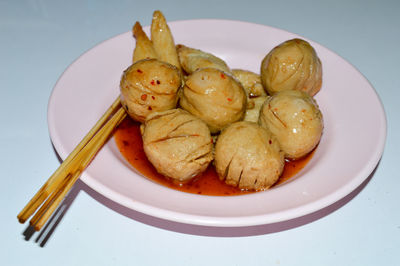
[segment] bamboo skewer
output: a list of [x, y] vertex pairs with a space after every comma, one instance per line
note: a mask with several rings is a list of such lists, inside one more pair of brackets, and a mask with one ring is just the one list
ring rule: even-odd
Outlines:
[[75, 163], [72, 167], [71, 174], [67, 176], [65, 184], [63, 183], [56, 190], [57, 194], [55, 194], [54, 199], [50, 198], [51, 202], [49, 207], [46, 206], [42, 214], [39, 209], [37, 216], [36, 214], [30, 222], [35, 228], [38, 232], [42, 226], [43, 226], [54, 211], [61, 201], [72, 187], [83, 171], [88, 165], [96, 154], [105, 143], [108, 139], [115, 127], [125, 118], [126, 114], [123, 108], [120, 108], [116, 114], [112, 117], [106, 125], [99, 130], [99, 131], [81, 151], [73, 160], [71, 163]]
[[71, 179], [71, 175], [67, 175], [64, 179], [62, 179], [58, 186], [56, 188], [49, 196], [45, 202], [41, 205], [40, 209], [36, 212], [34, 216], [30, 221], [30, 225], [35, 226], [36, 231], [40, 230], [40, 227], [36, 227], [37, 223], [41, 217], [43, 217], [44, 214], [50, 212], [48, 211], [50, 207], [55, 205], [57, 204], [53, 204], [60, 193], [63, 189], [68, 183]]
[[93, 158], [101, 148], [107, 141], [115, 128], [126, 116], [126, 111], [122, 108], [119, 96], [88, 133], [59, 167], [50, 177], [23, 209], [17, 216], [18, 220], [23, 224], [41, 206], [30, 222], [37, 232], [46, 222], [70, 189]]

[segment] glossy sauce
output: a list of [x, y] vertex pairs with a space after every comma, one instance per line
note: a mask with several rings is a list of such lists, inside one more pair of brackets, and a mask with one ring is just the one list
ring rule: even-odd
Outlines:
[[[121, 153], [130, 164], [139, 172], [153, 181], [170, 188], [190, 193], [206, 195], [221, 196], [226, 196], [239, 195], [249, 193], [254, 193], [254, 191], [244, 191], [235, 187], [227, 185], [219, 179], [217, 174], [211, 163], [209, 167], [203, 174], [184, 184], [178, 184], [158, 173], [149, 161], [144, 153], [142, 139], [140, 132], [140, 123], [136, 122], [129, 118], [126, 118], [118, 127], [114, 135], [116, 143]], [[291, 178], [303, 168], [311, 158], [313, 153], [313, 152], [301, 159], [294, 161], [286, 161], [283, 173], [275, 186], [284, 182]]]

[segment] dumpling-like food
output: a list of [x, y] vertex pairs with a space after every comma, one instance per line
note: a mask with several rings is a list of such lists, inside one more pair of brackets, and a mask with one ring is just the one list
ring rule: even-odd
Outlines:
[[151, 41], [155, 51], [159, 60], [169, 63], [175, 66], [180, 70], [181, 67], [180, 64], [176, 48], [173, 36], [165, 18], [162, 12], [158, 10], [153, 12], [153, 16], [151, 26]]
[[261, 74], [262, 84], [270, 95], [283, 90], [300, 90], [309, 93], [312, 97], [320, 90], [322, 83], [322, 67], [321, 62], [312, 46], [307, 42], [301, 39], [293, 39], [282, 43], [270, 51], [263, 60], [261, 66]]
[[147, 157], [157, 171], [163, 175], [179, 182], [185, 182], [205, 171], [210, 163], [213, 159], [213, 144], [209, 129], [203, 121], [187, 112], [181, 109], [173, 109], [165, 111], [153, 113], [147, 117], [146, 121], [142, 124], [141, 129], [144, 150]]
[[177, 51], [180, 63], [182, 67], [187, 74], [190, 74], [201, 68], [215, 68], [221, 70], [225, 72], [230, 73], [230, 69], [226, 63], [220, 58], [212, 54], [202, 51], [198, 49], [191, 48], [181, 44], [177, 45]]
[[241, 83], [245, 90], [247, 97], [247, 104], [244, 118], [243, 120], [247, 121], [256, 122], [258, 121], [259, 115], [260, 110], [263, 103], [266, 99], [268, 97], [261, 83], [261, 79], [259, 75], [253, 72], [247, 70], [237, 69], [233, 69], [232, 72], [234, 77]]
[[215, 150], [215, 167], [220, 179], [225, 181], [227, 184], [248, 190], [263, 190], [268, 188], [274, 184], [279, 178], [284, 168], [284, 156], [280, 149], [279, 143], [271, 133], [254, 122], [241, 121], [232, 124], [223, 130], [217, 140]]
[[133, 27], [132, 30], [134, 36], [136, 41], [132, 59], [133, 64], [134, 63], [144, 59], [157, 58], [157, 54], [151, 41], [143, 30], [142, 25], [138, 22], [136, 22]]
[[285, 90], [277, 93], [267, 99], [264, 103], [261, 109], [259, 120], [260, 125], [268, 129], [275, 135], [279, 142], [282, 150], [284, 151], [287, 158], [296, 159], [303, 157], [314, 149], [319, 142], [323, 131], [323, 118], [320, 110], [315, 100], [308, 94], [302, 91], [290, 90]]
[[242, 119], [245, 113], [246, 105], [246, 94], [241, 84], [230, 75], [220, 70], [212, 68], [205, 68], [196, 71], [189, 76], [186, 81], [180, 96], [180, 103], [181, 107], [206, 122], [212, 133], [216, 133], [229, 124]]
[[253, 72], [247, 70], [237, 69], [233, 69], [232, 72], [233, 76], [238, 79], [243, 86], [248, 96], [248, 98], [252, 98], [261, 96], [265, 96], [267, 95], [265, 91], [261, 82], [261, 76]]
[[138, 61], [126, 69], [123, 74], [120, 82], [121, 100], [123, 106], [126, 110], [130, 117], [139, 122], [144, 122], [147, 116], [152, 112], [168, 110], [175, 108], [178, 100], [177, 92], [181, 86], [182, 81], [180, 71], [174, 66], [168, 63], [160, 61], [156, 59], [145, 59]]

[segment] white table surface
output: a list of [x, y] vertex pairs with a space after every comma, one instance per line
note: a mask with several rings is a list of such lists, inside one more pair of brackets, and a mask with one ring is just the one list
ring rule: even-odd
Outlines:
[[[0, 0], [0, 103], [1, 112], [0, 151], [1, 187], [0, 196], [1, 212], [0, 265], [309, 265], [400, 265], [400, 179], [398, 171], [399, 164], [400, 108], [400, 51], [400, 1], [387, 1], [235, 1], [213, 0], [191, 1], [102, 1]], [[215, 18], [247, 21], [277, 27], [299, 34], [322, 44], [352, 63], [370, 82], [381, 98], [387, 115], [388, 133], [384, 154], [375, 172], [352, 194], [321, 212], [288, 222], [242, 229], [207, 228], [174, 223], [155, 218], [130, 210], [108, 200], [79, 181], [68, 196], [68, 208], [55, 225], [45, 234], [26, 234], [27, 225], [18, 224], [16, 215], [60, 163], [53, 149], [47, 126], [47, 103], [54, 85], [66, 67], [84, 52], [104, 40], [129, 30], [135, 21], [141, 21], [143, 25], [149, 25], [152, 12], [159, 8], [169, 21], [200, 18]]]

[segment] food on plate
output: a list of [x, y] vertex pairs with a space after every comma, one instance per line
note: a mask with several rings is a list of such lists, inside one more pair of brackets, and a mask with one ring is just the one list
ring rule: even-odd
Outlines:
[[263, 104], [269, 96], [258, 96], [260, 97], [252, 98], [248, 99], [248, 101], [244, 118], [243, 120], [246, 121], [255, 122], [257, 123], [259, 119], [259, 116], [261, 108]]
[[[243, 191], [256, 191], [268, 189], [275, 184], [282, 175], [285, 164], [294, 160], [303, 161], [319, 143], [323, 129], [323, 121], [321, 112], [313, 96], [320, 90], [322, 79], [322, 69], [321, 62], [312, 46], [306, 41], [299, 39], [288, 40], [277, 46], [268, 53], [261, 62], [260, 74], [240, 68], [231, 69], [224, 60], [213, 54], [181, 44], [175, 45], [173, 36], [163, 14], [158, 10], [153, 13], [149, 39], [138, 21], [134, 26], [133, 34], [136, 39], [136, 45], [133, 54], [133, 64], [124, 71], [120, 82], [121, 102], [130, 117], [141, 123], [140, 133], [143, 143], [144, 156], [154, 167], [153, 172], [183, 186], [193, 182], [186, 182], [203, 174], [213, 160], [214, 179], [221, 184], [225, 183], [235, 189]], [[203, 176], [209, 176], [208, 171]]]
[[144, 150], [149, 160], [158, 172], [179, 182], [185, 182], [205, 171], [209, 164], [213, 159], [213, 152], [212, 154], [213, 145], [209, 129], [205, 123], [200, 119], [181, 109], [172, 109], [167, 111], [153, 113], [147, 117], [146, 121], [142, 124], [141, 129]]
[[261, 82], [261, 78], [260, 75], [253, 72], [247, 70], [237, 69], [233, 69], [232, 72], [233, 76], [238, 79], [243, 86], [247, 94], [248, 98], [253, 98], [261, 96], [265, 96], [267, 95]]
[[178, 100], [177, 92], [181, 86], [181, 75], [179, 70], [174, 66], [168, 63], [160, 61], [157, 59], [143, 59], [133, 64], [125, 70], [120, 81], [121, 101], [123, 106], [131, 118], [140, 122], [144, 122], [146, 118], [151, 112], [162, 111], [175, 108]]
[[212, 54], [180, 44], [179, 43], [176, 47], [181, 66], [186, 73], [190, 74], [201, 68], [215, 68], [225, 72], [230, 73], [231, 71], [225, 61], [218, 57]]
[[283, 90], [300, 90], [309, 93], [312, 97], [320, 90], [322, 83], [322, 66], [315, 50], [307, 41], [295, 38], [282, 43], [271, 50], [264, 58], [261, 65], [261, 76], [262, 84], [270, 95]]
[[132, 61], [134, 63], [140, 60], [145, 59], [157, 58], [157, 54], [153, 46], [151, 41], [143, 30], [141, 24], [138, 22], [136, 22], [133, 27], [132, 31], [134, 36], [136, 40], [136, 42], [133, 54]]
[[310, 95], [305, 92], [296, 90], [285, 90], [276, 93], [265, 101], [261, 109], [259, 120], [260, 125], [270, 130], [280, 143], [281, 148], [285, 153], [285, 157], [292, 159], [298, 159], [304, 156], [310, 152], [316, 147], [320, 140], [324, 128], [322, 114], [315, 100]]
[[278, 142], [272, 134], [266, 129], [253, 122], [241, 121], [230, 125], [223, 130], [218, 138], [215, 148], [215, 159], [214, 163], [220, 179], [224, 180], [227, 184], [248, 190], [263, 190], [268, 188], [274, 184], [279, 178], [284, 168], [284, 156], [281, 150]]
[[255, 73], [251, 71], [240, 69], [233, 69], [232, 72], [233, 76], [242, 84], [247, 96], [247, 103], [245, 115], [243, 120], [247, 121], [256, 122], [258, 121], [259, 114], [261, 106], [268, 96], [267, 95], [262, 84], [260, 75]]
[[187, 77], [180, 96], [180, 106], [184, 109], [206, 122], [210, 129], [211, 133], [218, 133], [224, 127], [232, 123], [243, 119], [246, 107], [246, 94], [241, 84], [234, 78], [230, 75], [222, 71], [215, 68], [203, 68], [194, 72]]
[[154, 11], [151, 26], [151, 40], [158, 59], [165, 62], [169, 63], [175, 66], [179, 69], [181, 68], [176, 48], [172, 34], [164, 16], [159, 10]]
[[[136, 171], [150, 180], [162, 186], [179, 191], [199, 195], [220, 196], [227, 197], [225, 196], [244, 195], [258, 191], [241, 189], [227, 184], [219, 178], [212, 161], [206, 171], [189, 181], [185, 182], [178, 182], [166, 177], [162, 174], [158, 173], [147, 157], [143, 150], [142, 137], [140, 131], [140, 123], [127, 118], [120, 125], [115, 132], [114, 139], [117, 146], [122, 155]], [[278, 180], [271, 188], [282, 184], [294, 177], [304, 168], [313, 157], [314, 151], [308, 155], [298, 160], [285, 160], [285, 165], [284, 170]]]

